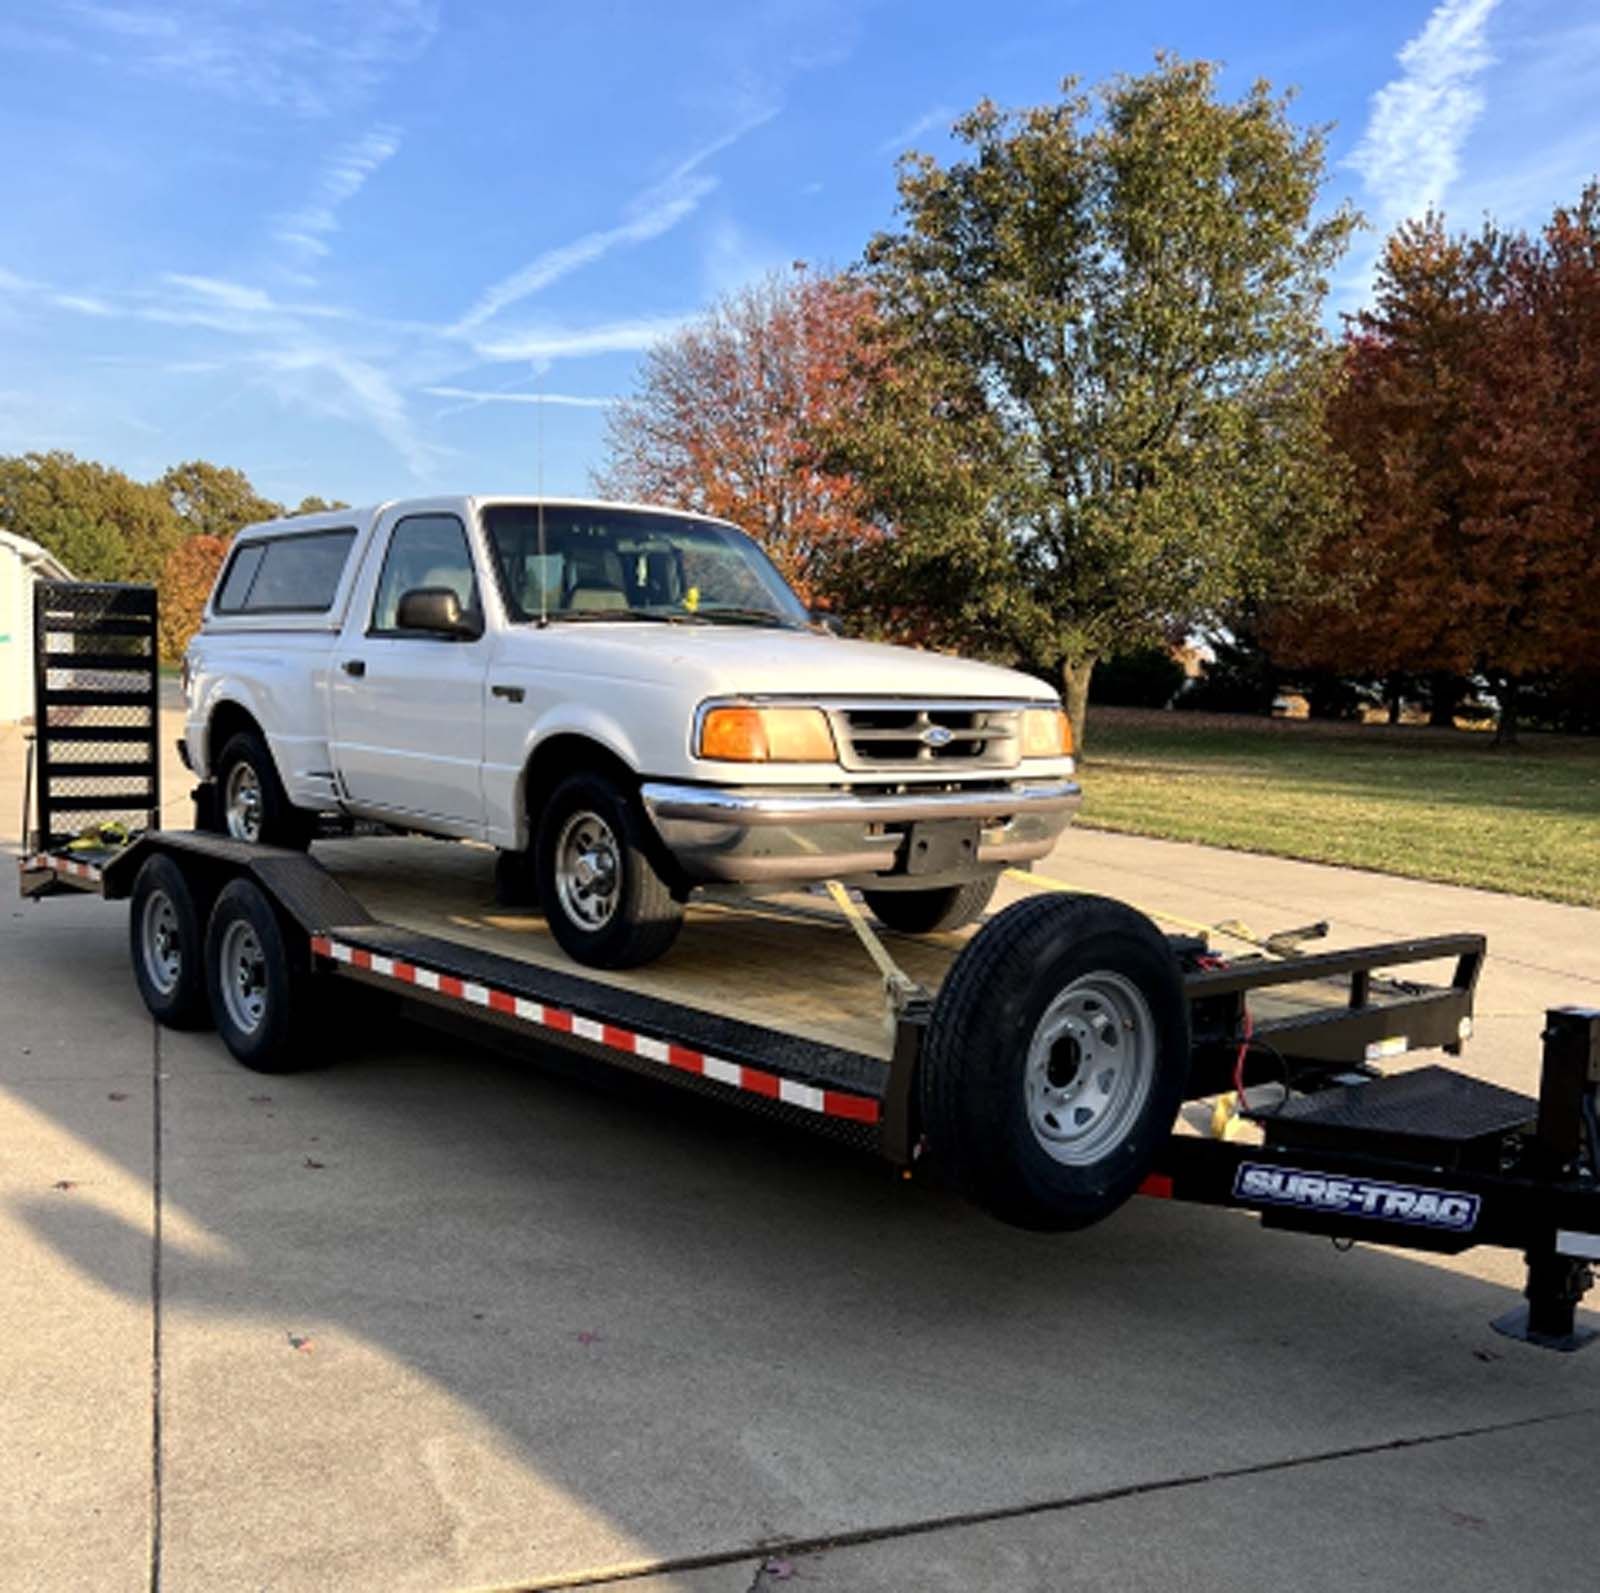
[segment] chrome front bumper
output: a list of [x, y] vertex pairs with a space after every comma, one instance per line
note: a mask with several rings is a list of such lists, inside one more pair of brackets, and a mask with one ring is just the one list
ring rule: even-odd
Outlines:
[[972, 791], [902, 792], [878, 795], [847, 791], [713, 787], [648, 781], [641, 790], [642, 802], [664, 843], [690, 880], [753, 883], [830, 878], [863, 880], [878, 886], [934, 887], [970, 875], [970, 870], [945, 877], [899, 872], [909, 826], [951, 820], [978, 821], [977, 863], [995, 866], [1033, 861], [1047, 853], [1081, 802], [1080, 788], [1072, 780], [1050, 780]]

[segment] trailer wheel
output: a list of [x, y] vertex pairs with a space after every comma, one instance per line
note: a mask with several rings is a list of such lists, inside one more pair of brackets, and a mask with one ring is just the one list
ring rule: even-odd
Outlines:
[[254, 731], [240, 731], [228, 740], [217, 761], [218, 804], [222, 832], [237, 840], [304, 851], [311, 841], [313, 816], [291, 805], [265, 740]]
[[878, 921], [891, 930], [909, 934], [927, 934], [955, 930], [982, 917], [998, 885], [998, 874], [992, 874], [960, 885], [933, 889], [905, 891], [863, 891], [864, 901]]
[[130, 952], [135, 981], [150, 1015], [165, 1026], [181, 1030], [206, 1028], [211, 1021], [204, 974], [204, 942], [196, 905], [183, 872], [171, 858], [157, 853], [142, 865], [130, 893]]
[[648, 826], [635, 801], [600, 773], [578, 773], [561, 782], [543, 807], [535, 848], [535, 868], [538, 891], [550, 931], [570, 957], [589, 966], [616, 969], [636, 967], [655, 961], [672, 946], [682, 925], [683, 907], [651, 862]]
[[212, 911], [206, 934], [206, 982], [212, 1014], [221, 1038], [238, 1061], [257, 1072], [286, 1073], [312, 1066], [320, 1058], [306, 1043], [311, 996], [309, 972], [292, 958], [279, 921], [267, 897], [252, 881], [238, 877], [222, 890]]
[[1136, 1191], [1177, 1116], [1190, 1068], [1188, 1008], [1180, 969], [1166, 940], [1149, 919], [1122, 903], [1096, 896], [1052, 896], [1017, 902], [988, 923], [963, 950], [937, 997], [922, 1061], [920, 1089], [923, 1125], [933, 1156], [963, 1193], [1001, 1219], [1024, 1229], [1063, 1230], [1087, 1226], [1107, 1216]]

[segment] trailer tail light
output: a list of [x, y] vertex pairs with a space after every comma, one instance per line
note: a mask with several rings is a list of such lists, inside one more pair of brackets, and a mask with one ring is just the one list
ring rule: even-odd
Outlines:
[[733, 762], [836, 763], [837, 753], [826, 715], [817, 708], [726, 706], [709, 709], [702, 718], [696, 751], [701, 758]]
[[1073, 746], [1070, 724], [1064, 711], [1059, 708], [1029, 708], [1022, 713], [1022, 758], [1061, 758], [1071, 755]]

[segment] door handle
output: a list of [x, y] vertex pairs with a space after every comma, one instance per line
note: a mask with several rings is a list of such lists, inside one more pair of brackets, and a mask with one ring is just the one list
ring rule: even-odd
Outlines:
[[519, 686], [495, 684], [491, 686], [491, 695], [511, 703], [522, 703], [525, 697], [525, 689]]
[[366, 672], [366, 665], [363, 659], [348, 659], [343, 661], [341, 667], [347, 675], [358, 678], [363, 677]]

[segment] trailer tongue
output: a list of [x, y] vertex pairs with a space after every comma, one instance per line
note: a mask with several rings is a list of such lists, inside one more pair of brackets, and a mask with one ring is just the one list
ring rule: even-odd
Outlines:
[[[38, 590], [37, 820], [25, 814], [20, 890], [33, 899], [88, 892], [131, 901], [130, 948], [141, 995], [159, 1020], [185, 1027], [213, 1022], [236, 1058], [266, 1072], [307, 1066], [328, 1038], [323, 1016], [355, 984], [390, 990], [446, 1024], [565, 1050], [843, 1139], [903, 1169], [933, 1167], [1005, 1221], [1066, 1229], [1102, 1219], [1132, 1193], [1256, 1211], [1264, 1226], [1448, 1254], [1487, 1244], [1524, 1252], [1527, 1302], [1494, 1326], [1544, 1348], [1575, 1349], [1595, 1335], [1576, 1316], [1600, 1252], [1600, 1012], [1565, 1007], [1548, 1013], [1536, 1100], [1437, 1065], [1383, 1077], [1377, 1065], [1398, 1053], [1437, 1048], [1456, 1056], [1469, 1036], [1484, 939], [1460, 934], [1327, 952], [1223, 960], [1200, 937], [1168, 937], [1126, 904], [1080, 895], [1033, 896], [995, 915], [971, 937], [930, 998], [892, 978], [894, 1041], [884, 1056], [860, 1043], [860, 1024], [839, 1044], [749, 1016], [716, 999], [680, 1000], [499, 951], [457, 935], [377, 916], [318, 859], [205, 834], [158, 830], [153, 604], [135, 590], [42, 584]], [[1182, 1102], [1255, 1092], [1251, 1141], [1173, 1131]], [[1454, 965], [1448, 983], [1419, 984], [1395, 973], [1446, 960]], [[123, 732], [101, 741], [86, 733], [100, 723]]]

